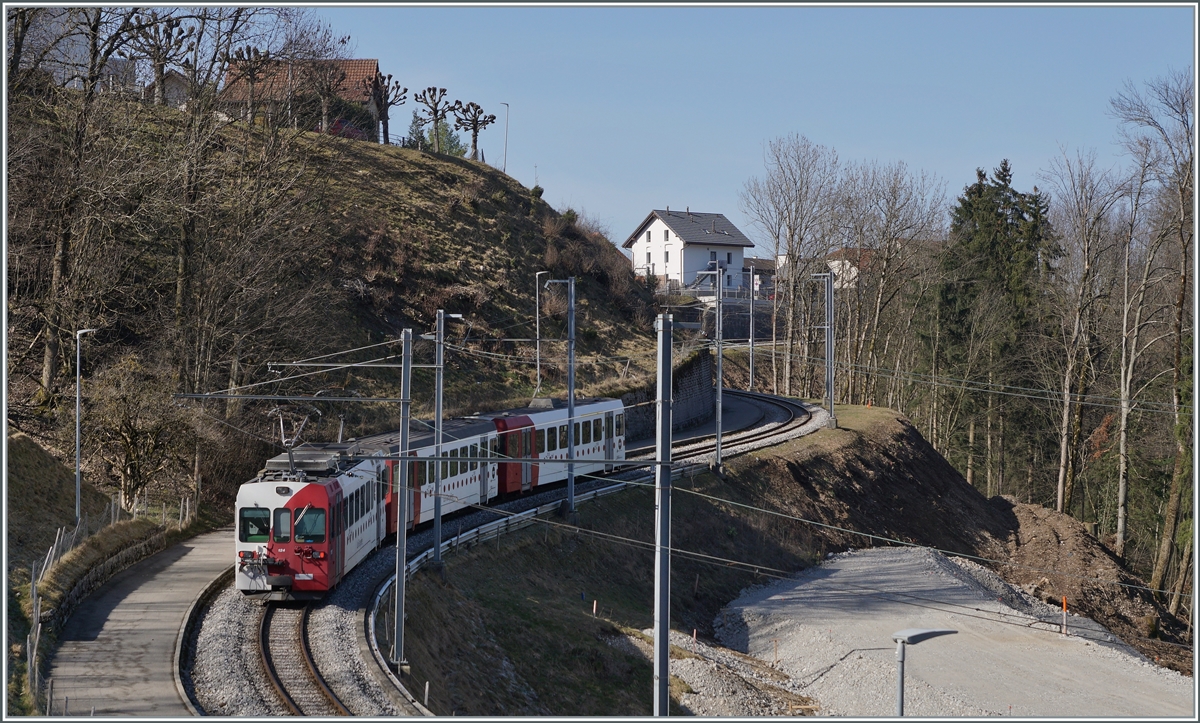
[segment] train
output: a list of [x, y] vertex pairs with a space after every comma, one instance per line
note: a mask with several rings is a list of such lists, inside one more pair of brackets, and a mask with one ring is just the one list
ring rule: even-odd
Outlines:
[[[257, 476], [239, 487], [235, 512], [236, 587], [246, 596], [268, 601], [313, 600], [323, 597], [397, 529], [399, 430], [340, 442], [307, 442], [268, 460]], [[405, 527], [412, 529], [433, 520], [435, 477], [440, 473], [443, 517], [462, 509], [520, 495], [566, 479], [567, 465], [503, 461], [507, 459], [567, 459], [569, 430], [567, 406], [562, 400], [534, 399], [531, 406], [445, 420], [441, 456], [436, 460], [432, 424], [410, 422], [409, 475], [410, 503], [405, 505]], [[576, 401], [573, 429], [577, 475], [612, 471], [603, 460], [625, 460], [625, 410], [620, 399], [592, 398]]]

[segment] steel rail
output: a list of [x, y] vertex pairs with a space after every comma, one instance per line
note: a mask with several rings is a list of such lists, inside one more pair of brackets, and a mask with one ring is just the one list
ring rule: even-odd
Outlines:
[[[312, 708], [329, 708], [337, 715], [348, 716], [353, 715], [328, 686], [315, 664], [308, 641], [307, 625], [312, 606], [307, 604], [300, 612], [294, 628], [289, 632], [285, 627], [288, 621], [284, 619], [279, 626], [274, 625], [278, 606], [269, 605], [265, 608], [260, 625], [259, 642], [261, 658], [269, 681], [282, 702], [292, 715], [328, 715], [328, 710], [312, 710]], [[292, 647], [291, 654], [295, 654], [298, 646], [303, 670], [292, 669], [287, 676], [282, 676], [271, 648], [273, 630], [285, 637], [294, 635], [298, 644]], [[303, 705], [296, 700], [295, 689], [304, 687], [317, 691], [321, 695], [316, 700], [310, 695]], [[283, 681], [285, 677], [303, 679]]]

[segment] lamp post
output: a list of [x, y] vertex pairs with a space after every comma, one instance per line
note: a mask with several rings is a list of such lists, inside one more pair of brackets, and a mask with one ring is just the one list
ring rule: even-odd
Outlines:
[[898, 674], [897, 683], [896, 716], [903, 717], [905, 648], [906, 644], [915, 645], [928, 639], [939, 636], [958, 633], [954, 629], [905, 629], [892, 634], [893, 640], [898, 643], [896, 653]]
[[504, 158], [502, 168], [502, 172], [506, 172], [507, 148], [509, 117], [509, 103], [500, 103], [506, 107], [505, 143], [504, 148]]
[[541, 380], [540, 363], [540, 276], [544, 274], [549, 274], [549, 271], [540, 271], [535, 274], [535, 326], [536, 348], [536, 366], [537, 380], [534, 395], [535, 399], [540, 391]]
[[81, 518], [81, 473], [80, 469], [81, 451], [81, 428], [80, 424], [81, 416], [81, 339], [82, 335], [94, 332], [98, 329], [83, 329], [75, 332], [77, 352], [76, 375], [76, 408], [75, 419], [76, 423], [75, 436], [76, 445], [75, 464], [76, 497], [75, 512], [75, 523], [77, 527]]
[[568, 512], [573, 517], [575, 512], [574, 501], [574, 494], [575, 474], [574, 470], [575, 448], [575, 358], [575, 276], [567, 279], [555, 280], [548, 280], [545, 285], [556, 284], [566, 284], [568, 288], [568, 402], [567, 494]]

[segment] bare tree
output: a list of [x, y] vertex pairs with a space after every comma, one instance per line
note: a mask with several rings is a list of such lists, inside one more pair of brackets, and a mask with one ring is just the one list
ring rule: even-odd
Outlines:
[[[1144, 91], [1129, 83], [1111, 103], [1113, 113], [1124, 125], [1122, 132], [1127, 145], [1141, 139], [1152, 142], [1156, 161], [1152, 167], [1157, 181], [1172, 200], [1167, 228], [1176, 243], [1178, 277], [1173, 330], [1173, 362], [1172, 403], [1175, 419], [1176, 458], [1158, 553], [1149, 585], [1156, 589], [1161, 587], [1173, 548], [1184, 479], [1191, 473], [1186, 462], [1190, 457], [1189, 414], [1184, 410], [1183, 387], [1185, 380], [1183, 357], [1188, 318], [1186, 314], [1194, 233], [1193, 203], [1194, 199], [1194, 119], [1192, 73], [1189, 68], [1148, 82]], [[1124, 554], [1123, 528], [1118, 527], [1117, 554]]]
[[382, 141], [385, 145], [390, 144], [389, 126], [390, 108], [404, 104], [407, 99], [408, 88], [402, 86], [399, 81], [393, 81], [391, 74], [384, 75], [378, 70], [374, 76], [363, 81], [364, 90], [369, 96], [373, 105], [377, 109], [379, 120], [382, 126]]
[[[783, 277], [785, 312], [784, 395], [792, 394], [794, 357], [796, 352], [796, 332], [804, 318], [812, 314], [810, 295], [799, 295], [813, 269], [825, 270], [825, 257], [829, 249], [828, 225], [834, 205], [839, 169], [835, 150], [814, 143], [805, 137], [794, 134], [772, 140], [766, 151], [767, 174], [764, 180], [750, 179], [743, 193], [743, 206], [748, 207], [756, 223], [779, 234], [785, 253], [778, 275]], [[808, 346], [813, 344], [812, 324], [804, 323]]]
[[182, 26], [184, 18], [176, 9], [167, 10], [161, 16], [156, 8], [138, 15], [138, 21], [141, 27], [135, 32], [125, 56], [129, 58], [143, 58], [150, 63], [155, 86], [154, 103], [158, 105], [166, 105], [165, 73], [167, 66], [183, 59], [194, 49], [196, 25]]
[[1073, 160], [1063, 147], [1060, 157], [1053, 160], [1049, 172], [1042, 174], [1053, 186], [1058, 201], [1055, 228], [1059, 230], [1064, 256], [1058, 269], [1060, 284], [1056, 289], [1060, 296], [1057, 306], [1062, 318], [1059, 327], [1063, 362], [1060, 379], [1061, 411], [1059, 429], [1059, 455], [1056, 510], [1061, 513], [1068, 510], [1073, 493], [1074, 474], [1071, 420], [1073, 410], [1078, 408], [1073, 392], [1080, 384], [1088, 362], [1085, 351], [1094, 332], [1096, 309], [1106, 292], [1102, 289], [1101, 260], [1112, 248], [1112, 238], [1108, 232], [1111, 211], [1119, 199], [1119, 190], [1107, 173], [1096, 168], [1094, 152], [1086, 155], [1078, 151]]
[[478, 160], [477, 143], [479, 131], [496, 121], [496, 116], [492, 114], [485, 115], [482, 108], [473, 101], [464, 106], [460, 104], [454, 110], [456, 116], [455, 129], [460, 130], [469, 130], [471, 134], [471, 143], [470, 160]]
[[456, 100], [452, 103], [445, 99], [446, 89], [431, 86], [422, 91], [415, 94], [414, 99], [427, 107], [426, 117], [422, 122], [422, 126], [432, 123], [435, 148], [435, 153], [441, 154], [441, 138], [440, 127], [445, 121], [449, 113], [457, 111], [461, 106], [461, 102]]

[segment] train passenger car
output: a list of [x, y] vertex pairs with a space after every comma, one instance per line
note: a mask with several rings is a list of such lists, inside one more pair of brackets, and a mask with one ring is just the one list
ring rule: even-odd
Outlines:
[[586, 399], [577, 401], [575, 423], [568, 419], [565, 402], [539, 399], [530, 407], [444, 421], [440, 456], [427, 422], [413, 422], [406, 460], [408, 493], [394, 487], [399, 477], [399, 432], [388, 432], [342, 443], [307, 443], [269, 460], [256, 478], [242, 485], [237, 496], [236, 585], [244, 594], [276, 601], [320, 598], [374, 550], [386, 536], [396, 533], [398, 495], [411, 494], [405, 507], [404, 525], [414, 527], [434, 519], [435, 491], [440, 492], [442, 516], [567, 479], [567, 464], [540, 464], [526, 460], [566, 460], [569, 434], [574, 434], [577, 477], [608, 470], [602, 459], [625, 459], [624, 409], [619, 399]]

